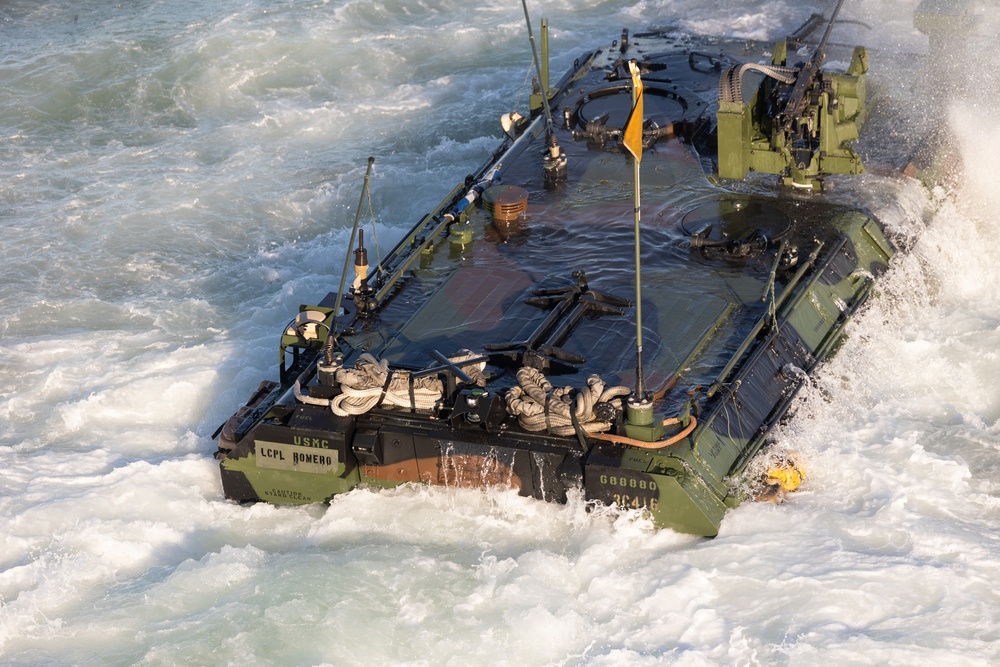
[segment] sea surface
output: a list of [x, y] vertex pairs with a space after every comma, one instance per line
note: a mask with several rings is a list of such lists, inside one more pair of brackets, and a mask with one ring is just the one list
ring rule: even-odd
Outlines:
[[[794, 417], [776, 434], [778, 445], [799, 451], [810, 471], [805, 486], [784, 505], [746, 504], [729, 513], [712, 541], [656, 530], [641, 515], [588, 510], [578, 494], [562, 507], [506, 493], [408, 487], [382, 493], [355, 491], [324, 507], [237, 506], [223, 499], [211, 434], [259, 383], [276, 375], [278, 331], [297, 309], [336, 288], [368, 156], [376, 156], [371, 205], [385, 247], [486, 157], [499, 140], [498, 115], [525, 105], [531, 59], [521, 4], [423, 0], [128, 0], [6, 0], [0, 4], [0, 665], [996, 665], [1000, 659], [1000, 245], [1000, 114], [995, 3], [979, 8], [978, 39], [949, 45], [946, 64], [928, 65], [928, 39], [912, 28], [913, 0], [847, 0], [834, 40], [871, 46], [875, 134], [860, 145], [872, 173], [834, 186], [832, 196], [868, 207], [885, 220], [905, 249], [840, 351], [801, 394]], [[833, 3], [811, 0], [532, 0], [531, 17], [551, 20], [552, 72], [561, 73], [583, 51], [608, 44], [625, 28], [674, 25], [690, 32], [766, 40], [778, 39]], [[933, 130], [953, 136], [965, 166], [936, 188], [894, 174], [894, 162]]]

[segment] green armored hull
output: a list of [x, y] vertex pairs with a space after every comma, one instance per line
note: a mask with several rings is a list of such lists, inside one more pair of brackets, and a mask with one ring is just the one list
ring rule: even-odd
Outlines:
[[[219, 456], [226, 497], [239, 501], [320, 503], [360, 486], [387, 487], [408, 483], [509, 488], [545, 501], [565, 501], [569, 490], [582, 487], [588, 500], [649, 511], [657, 525], [700, 535], [716, 535], [725, 510], [741, 500], [732, 483], [761, 448], [810, 372], [837, 347], [845, 325], [866, 299], [895, 252], [877, 220], [866, 212], [832, 205], [816, 193], [829, 173], [861, 173], [861, 163], [846, 144], [863, 118], [866, 52], [847, 53], [850, 70], [827, 77], [813, 64], [786, 62], [786, 47], [690, 38], [667, 30], [627, 35], [583, 57], [551, 86], [543, 68], [531, 109], [507, 119], [504, 140], [476, 173], [463, 177], [385, 258], [370, 264], [363, 243], [351, 248], [359, 274], [350, 290], [335, 289], [315, 305], [303, 305], [281, 336], [279, 378], [265, 383], [221, 431]], [[628, 123], [637, 94], [628, 61], [635, 61], [643, 87], [642, 124]], [[642, 133], [639, 164], [622, 146], [627, 128]], [[741, 180], [747, 171], [775, 173], [786, 185], [759, 177], [749, 186]], [[641, 192], [639, 253], [635, 252], [636, 181]], [[739, 68], [760, 60], [765, 50], [775, 53], [766, 67]], [[636, 301], [637, 253], [641, 268], [641, 301]], [[636, 342], [641, 303], [641, 370]]]

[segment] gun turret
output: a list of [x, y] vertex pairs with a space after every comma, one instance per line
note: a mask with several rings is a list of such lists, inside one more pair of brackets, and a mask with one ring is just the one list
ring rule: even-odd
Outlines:
[[[859, 128], [864, 119], [865, 77], [868, 67], [868, 51], [862, 47], [855, 48], [847, 73], [831, 74], [822, 70], [831, 31], [842, 4], [840, 0], [831, 16], [821, 41], [808, 60], [793, 67], [787, 67], [787, 42], [783, 40], [776, 44], [770, 66], [749, 64], [734, 66], [720, 79], [720, 99], [718, 115], [719, 177], [741, 179], [750, 171], [782, 175], [785, 184], [798, 187], [820, 189], [823, 176], [831, 174], [862, 174], [864, 170], [861, 160], [847, 144], [858, 137]], [[748, 71], [760, 72], [765, 76], [748, 102], [744, 101], [743, 76]]]

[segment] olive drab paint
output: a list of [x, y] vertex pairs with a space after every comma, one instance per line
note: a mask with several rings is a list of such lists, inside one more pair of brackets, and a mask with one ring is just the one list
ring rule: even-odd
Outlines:
[[[702, 536], [716, 536], [727, 510], [747, 498], [740, 481], [808, 377], [835, 349], [891, 261], [896, 249], [877, 217], [827, 200], [820, 191], [829, 175], [862, 173], [851, 145], [864, 118], [866, 53], [822, 40], [833, 61], [850, 63], [845, 73], [827, 72], [817, 57], [807, 66], [789, 62], [787, 45], [691, 36], [656, 30], [629, 35], [580, 56], [562, 78], [539, 91], [531, 117], [508, 123], [500, 145], [474, 173], [458, 176], [454, 185], [353, 288], [329, 293], [316, 305], [301, 305], [279, 339], [279, 382], [263, 385], [228, 424], [218, 453], [225, 496], [234, 500], [298, 504], [324, 502], [358, 487], [387, 488], [409, 483], [506, 489], [541, 500], [563, 502], [580, 488], [589, 501], [649, 513], [656, 525]], [[497, 187], [524, 193], [515, 220], [496, 220]], [[626, 405], [633, 386], [648, 394], [648, 420], [628, 422]], [[780, 176], [748, 187], [731, 182], [753, 171]], [[543, 60], [547, 62], [547, 25], [543, 29]], [[643, 208], [641, 237], [632, 233]], [[773, 63], [758, 66], [767, 51]]]

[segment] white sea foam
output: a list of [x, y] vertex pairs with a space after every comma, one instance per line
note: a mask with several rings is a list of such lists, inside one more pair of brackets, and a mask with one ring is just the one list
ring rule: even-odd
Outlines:
[[[970, 69], [980, 90], [933, 114], [955, 130], [967, 168], [954, 189], [928, 194], [919, 184], [872, 176], [838, 185], [840, 196], [871, 206], [910, 251], [899, 258], [841, 351], [803, 391], [794, 418], [777, 433], [779, 447], [797, 450], [810, 468], [807, 484], [787, 505], [745, 505], [727, 515], [719, 537], [710, 541], [654, 530], [642, 516], [588, 510], [578, 494], [565, 506], [537, 503], [509, 493], [421, 488], [353, 492], [324, 508], [240, 507], [224, 502], [209, 435], [274, 367], [276, 333], [298, 307], [335, 288], [368, 154], [377, 156], [372, 208], [385, 247], [491, 150], [503, 105], [521, 95], [529, 62], [520, 6], [384, 2], [38, 3], [19, 0], [0, 8], [5, 54], [0, 70], [0, 230], [0, 471], [0, 661], [9, 664], [595, 664], [994, 664], [1000, 656], [999, 603], [993, 584], [1000, 573], [1000, 393], [1000, 319], [995, 176], [1000, 147], [991, 63]], [[543, 0], [528, 7], [552, 22], [553, 71], [562, 71], [580, 52], [652, 23], [744, 38], [779, 38], [828, 2]], [[865, 21], [837, 28], [839, 37], [906, 54], [927, 50], [908, 17], [917, 0], [846, 3], [843, 17]], [[882, 69], [874, 51], [872, 81], [895, 103], [914, 104], [908, 78]]]

